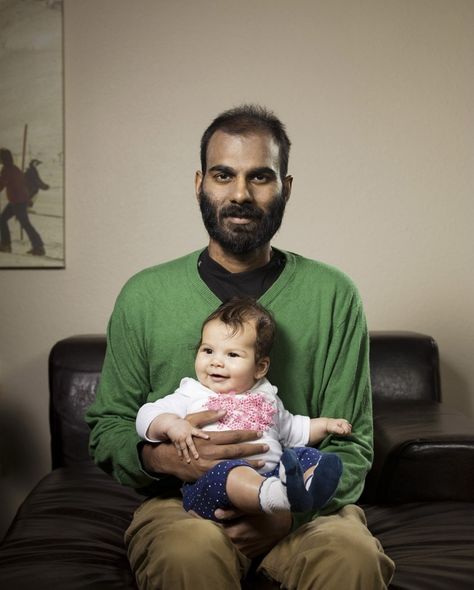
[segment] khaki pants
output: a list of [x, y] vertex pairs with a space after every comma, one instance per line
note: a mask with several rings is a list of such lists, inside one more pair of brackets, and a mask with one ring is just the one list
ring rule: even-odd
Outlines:
[[[140, 590], [208, 590], [212, 588], [225, 590], [240, 589], [240, 580], [250, 568], [250, 560], [235, 548], [221, 527], [213, 522], [191, 516], [184, 511], [181, 500], [176, 498], [166, 499], [153, 498], [145, 502], [136, 512], [125, 537], [130, 562]], [[274, 547], [261, 562], [259, 570], [289, 590], [379, 590], [386, 589], [394, 571], [394, 564], [384, 553], [380, 543], [369, 532], [362, 509], [350, 504], [333, 515], [319, 517], [287, 536]]]

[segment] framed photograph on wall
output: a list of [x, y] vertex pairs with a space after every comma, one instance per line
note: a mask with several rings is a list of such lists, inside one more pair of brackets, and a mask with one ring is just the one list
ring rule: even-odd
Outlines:
[[0, 0], [0, 268], [65, 268], [64, 185], [63, 47], [63, 0]]

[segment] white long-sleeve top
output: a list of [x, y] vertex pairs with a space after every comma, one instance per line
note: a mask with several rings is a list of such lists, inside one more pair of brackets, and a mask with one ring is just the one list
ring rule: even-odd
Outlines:
[[193, 378], [183, 378], [178, 389], [173, 393], [157, 401], [145, 404], [139, 410], [136, 421], [137, 432], [141, 438], [150, 442], [163, 442], [151, 439], [147, 435], [148, 428], [155, 417], [165, 413], [175, 414], [181, 418], [208, 409], [224, 409], [228, 412], [221, 420], [203, 427], [206, 431], [249, 429], [263, 431], [263, 436], [253, 443], [266, 443], [269, 447], [269, 452], [253, 456], [252, 459], [264, 459], [266, 464], [258, 471], [265, 473], [275, 468], [279, 461], [283, 447], [305, 446], [309, 442], [310, 419], [306, 416], [292, 414], [286, 410], [277, 394], [279, 390], [266, 379], [258, 381], [251, 390], [242, 394], [218, 394], [205, 387]]

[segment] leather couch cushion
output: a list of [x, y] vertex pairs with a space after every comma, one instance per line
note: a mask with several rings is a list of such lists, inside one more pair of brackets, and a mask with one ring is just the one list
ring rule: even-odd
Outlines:
[[472, 433], [472, 420], [443, 404], [433, 401], [402, 401], [374, 400], [374, 448], [375, 454], [373, 467], [367, 477], [363, 501], [369, 503], [395, 503], [444, 500], [470, 502], [474, 502], [474, 441]]
[[[144, 499], [130, 489], [121, 486], [88, 461], [73, 467], [57, 469], [45, 477], [25, 501], [0, 551], [0, 587], [18, 590], [51, 590], [57, 588], [64, 590], [136, 590], [128, 563], [122, 537], [135, 509]], [[472, 590], [472, 565], [474, 558], [474, 504], [458, 502], [434, 502], [425, 504], [415, 503], [398, 506], [364, 506], [369, 527], [382, 543], [388, 555], [395, 560], [397, 567], [391, 590]]]
[[389, 590], [471, 590], [474, 586], [473, 570], [474, 556], [474, 504], [462, 502], [435, 502], [431, 503], [414, 503], [397, 506], [364, 506], [369, 528], [382, 544], [386, 553], [395, 561], [396, 571]]
[[44, 478], [32, 492], [21, 507], [0, 551], [0, 588], [20, 590], [52, 590], [56, 589], [67, 590], [127, 590], [136, 588], [123, 543], [123, 535], [136, 508], [144, 499], [132, 490], [121, 486], [90, 462], [85, 462], [74, 467], [61, 468], [53, 471]]

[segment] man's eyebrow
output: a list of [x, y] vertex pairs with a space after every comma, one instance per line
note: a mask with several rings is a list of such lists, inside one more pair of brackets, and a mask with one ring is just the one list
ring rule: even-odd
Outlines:
[[256, 176], [263, 175], [275, 178], [277, 177], [275, 170], [269, 167], [268, 167], [262, 166], [264, 167], [260, 167], [250, 170], [247, 175], [248, 176]]
[[223, 172], [231, 175], [235, 174], [235, 170], [232, 168], [228, 166], [218, 164], [208, 169], [209, 172]]
[[[274, 169], [269, 167], [263, 166], [261, 167], [253, 168], [247, 172], [246, 176], [249, 177], [264, 175], [274, 179], [278, 176]], [[236, 170], [232, 167], [220, 164], [218, 164], [213, 166], [208, 169], [209, 172], [219, 172], [234, 176], [236, 175]]]

